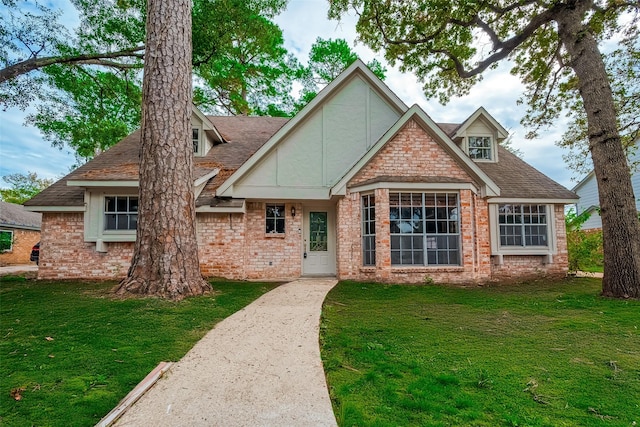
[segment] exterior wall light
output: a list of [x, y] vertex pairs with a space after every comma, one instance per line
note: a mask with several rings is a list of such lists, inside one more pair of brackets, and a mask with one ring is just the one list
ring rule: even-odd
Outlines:
[[295, 217], [296, 213], [296, 209], [295, 206], [292, 206], [291, 209], [291, 216], [294, 217]]

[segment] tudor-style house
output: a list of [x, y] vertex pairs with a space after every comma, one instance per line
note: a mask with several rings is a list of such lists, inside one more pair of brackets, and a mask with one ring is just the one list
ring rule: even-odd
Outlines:
[[[194, 106], [192, 118], [197, 225], [200, 264], [203, 275], [242, 279], [283, 279], [314, 275], [329, 275], [344, 279], [415, 283], [425, 282], [472, 283], [536, 275], [565, 275], [568, 266], [564, 216], [564, 205], [576, 202], [576, 196], [500, 146], [509, 134], [483, 107], [458, 124], [436, 124], [419, 106], [408, 107], [359, 60], [354, 63], [292, 119], [261, 117], [218, 117], [202, 115]], [[135, 238], [138, 209], [138, 155], [140, 136], [139, 130], [27, 202], [29, 209], [43, 213], [39, 278], [119, 278], [125, 275], [130, 262]]]

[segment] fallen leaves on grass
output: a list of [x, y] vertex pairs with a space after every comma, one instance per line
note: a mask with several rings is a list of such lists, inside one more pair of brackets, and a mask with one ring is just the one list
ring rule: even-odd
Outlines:
[[22, 398], [22, 392], [26, 391], [24, 387], [19, 387], [11, 390], [10, 394], [13, 399], [17, 401], [20, 401]]

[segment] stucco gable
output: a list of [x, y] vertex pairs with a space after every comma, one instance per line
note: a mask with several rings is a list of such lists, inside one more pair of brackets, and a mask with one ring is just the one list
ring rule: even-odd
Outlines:
[[329, 198], [329, 189], [361, 158], [407, 109], [406, 105], [358, 59], [335, 80], [319, 93], [317, 97], [283, 127], [227, 180], [218, 189], [217, 195], [223, 197], [303, 198], [324, 199]]
[[331, 195], [344, 195], [348, 186], [353, 186], [379, 176], [391, 176], [397, 181], [401, 176], [412, 182], [414, 176], [427, 176], [442, 184], [446, 179], [464, 182], [473, 183], [482, 195], [500, 195], [500, 189], [442, 130], [419, 106], [414, 104], [342, 178], [331, 190]]

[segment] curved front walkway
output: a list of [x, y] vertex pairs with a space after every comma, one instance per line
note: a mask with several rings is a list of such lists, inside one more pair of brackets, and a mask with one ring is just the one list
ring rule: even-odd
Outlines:
[[336, 426], [320, 357], [318, 338], [321, 307], [326, 294], [338, 282], [334, 279], [314, 279], [297, 280], [278, 287], [221, 322], [202, 339], [115, 423], [119, 426]]

